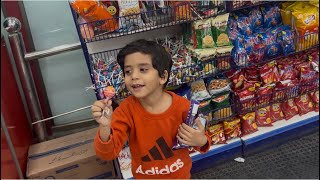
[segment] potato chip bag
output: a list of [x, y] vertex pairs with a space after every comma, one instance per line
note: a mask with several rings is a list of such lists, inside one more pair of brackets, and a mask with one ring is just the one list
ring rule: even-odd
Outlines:
[[279, 103], [275, 103], [271, 105], [270, 108], [270, 117], [272, 122], [273, 122], [284, 119], [284, 115], [280, 107], [280, 104]]
[[229, 17], [229, 13], [226, 14], [220, 15], [214, 18], [212, 18], [211, 24], [212, 26], [213, 38], [215, 42], [218, 47], [225, 46], [233, 45], [229, 39], [227, 29], [227, 25]]
[[312, 101], [311, 100], [309, 96], [307, 95], [309, 94], [306, 94], [302, 95], [298, 97], [294, 98], [294, 100], [298, 108], [299, 112], [300, 116], [301, 115], [305, 114], [314, 110]]
[[219, 123], [208, 127], [207, 132], [208, 130], [208, 135], [210, 136], [212, 141], [211, 142], [212, 145], [217, 144], [226, 144], [226, 140], [223, 127], [223, 123]]
[[309, 94], [309, 95], [312, 100], [314, 104], [314, 110], [317, 112], [319, 112], [319, 90], [316, 91]]
[[249, 113], [248, 113], [242, 116], [241, 117], [241, 126], [242, 136], [253, 133], [254, 132], [258, 131], [258, 129], [255, 119], [255, 113], [253, 112]]
[[292, 99], [288, 99], [288, 101], [281, 104], [281, 106], [280, 106], [283, 111], [284, 115], [285, 115], [285, 119], [288, 120], [292, 118], [294, 116], [299, 114], [299, 111], [297, 106], [294, 101], [294, 99], [290, 98]]
[[230, 121], [225, 121], [223, 122], [224, 132], [226, 139], [228, 140], [238, 137], [242, 136], [241, 135], [241, 127], [240, 120], [241, 119], [238, 118], [234, 119]]
[[256, 123], [258, 127], [268, 126], [272, 126], [272, 122], [270, 116], [270, 106], [268, 106], [266, 107], [257, 109], [255, 112], [255, 117]]

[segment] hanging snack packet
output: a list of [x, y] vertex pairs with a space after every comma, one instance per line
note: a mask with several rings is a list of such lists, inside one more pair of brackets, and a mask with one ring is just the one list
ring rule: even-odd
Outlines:
[[195, 100], [200, 101], [211, 98], [211, 97], [208, 92], [205, 85], [204, 81], [201, 79], [196, 81], [195, 81], [191, 83], [191, 99]]
[[238, 97], [240, 103], [241, 111], [252, 111], [252, 110], [256, 105], [256, 98], [255, 87], [253, 84], [250, 86], [248, 86], [244, 88], [241, 90], [236, 91], [235, 93]]
[[246, 80], [251, 81], [260, 81], [259, 71], [257, 66], [251, 66], [253, 67], [248, 67], [243, 69], [244, 71], [244, 75]]
[[292, 30], [284, 30], [286, 31], [282, 31], [282, 36], [281, 36], [282, 38], [280, 43], [282, 47], [283, 53], [286, 55], [291, 54], [289, 53], [295, 52], [294, 34]]
[[229, 13], [226, 14], [217, 16], [218, 17], [212, 18], [211, 24], [213, 29], [213, 37], [215, 42], [218, 47], [224, 46], [228, 46], [232, 45], [232, 44], [229, 39], [227, 29], [227, 25], [229, 17]]
[[258, 129], [255, 119], [255, 113], [253, 112], [249, 113], [248, 113], [242, 116], [241, 117], [241, 126], [242, 136], [244, 136], [255, 132], [259, 130]]
[[[197, 115], [199, 106], [199, 102], [195, 101], [192, 100], [191, 103], [188, 113], [187, 119], [186, 119], [184, 123], [189, 126], [195, 129], [197, 129], [198, 128], [196, 122]], [[174, 143], [173, 149], [188, 148], [189, 146], [182, 143], [177, 139], [176, 140]], [[206, 120], [204, 118], [200, 117], [201, 124], [205, 127], [206, 125]]]
[[301, 115], [305, 114], [314, 110], [312, 101], [311, 100], [309, 96], [307, 95], [309, 94], [305, 94], [303, 95], [302, 95], [298, 97], [294, 98], [294, 102], [295, 102], [297, 106], [299, 111], [299, 115]]
[[268, 107], [260, 108], [259, 109], [255, 111], [255, 117], [256, 123], [258, 127], [271, 126], [272, 126], [272, 122], [270, 116], [270, 106], [266, 106]]
[[249, 15], [249, 19], [250, 18], [252, 22], [251, 23], [253, 24], [253, 28], [254, 30], [258, 29], [263, 28], [263, 17], [262, 13], [258, 7], [255, 8], [254, 8], [250, 11]]
[[272, 30], [275, 32], [265, 33], [263, 33], [259, 34], [259, 38], [260, 37], [262, 42], [266, 47], [265, 46], [266, 51], [266, 55], [271, 58], [276, 56], [282, 53], [282, 48], [280, 44], [280, 43], [277, 38], [278, 38], [278, 34], [276, 30]]
[[241, 34], [249, 36], [253, 34], [253, 24], [251, 22], [250, 18], [245, 16], [239, 17], [236, 16], [236, 18], [239, 30]]
[[206, 100], [201, 102], [200, 101], [199, 108], [199, 114], [201, 114], [204, 119], [206, 119], [207, 122], [210, 122], [212, 119], [212, 108], [210, 104], [211, 100]]
[[139, 1], [137, 0], [130, 0], [128, 1], [118, 0], [119, 10], [119, 23], [120, 31], [131, 31], [138, 28], [142, 28], [144, 25], [144, 24], [141, 18], [140, 11]]
[[309, 95], [312, 100], [314, 104], [314, 110], [317, 112], [319, 112], [319, 90], [318, 90], [314, 92], [311, 92]]
[[212, 145], [219, 144], [226, 144], [226, 140], [223, 127], [223, 123], [219, 123], [208, 127], [207, 131], [209, 136], [210, 136], [212, 141], [211, 142]]
[[222, 92], [229, 91], [231, 90], [229, 81], [227, 80], [229, 79], [214, 79], [210, 80], [210, 82], [208, 86], [208, 90], [211, 96], [214, 95], [218, 94]]
[[288, 101], [283, 103], [282, 102], [280, 106], [283, 111], [284, 115], [285, 115], [285, 119], [288, 120], [292, 118], [294, 116], [298, 114], [299, 114], [299, 112], [298, 108], [295, 103], [293, 99], [291, 98], [292, 99], [288, 99]]
[[[107, 32], [112, 32], [118, 29], [118, 23], [103, 5], [99, 3], [94, 0], [83, 1], [81, 0], [70, 0], [71, 7], [83, 18], [84, 18], [86, 22], [89, 22], [91, 26], [92, 26], [98, 30], [109, 31]], [[95, 23], [90, 23], [90, 22], [94, 22]]]
[[281, 18], [280, 9], [276, 6], [262, 6], [261, 9], [263, 15], [264, 23], [263, 25], [265, 29], [266, 28], [275, 27], [281, 24]]
[[234, 139], [232, 138], [240, 137], [241, 135], [241, 127], [240, 120], [241, 119], [237, 118], [229, 121], [224, 121], [223, 123], [224, 129], [224, 133], [227, 140]]
[[213, 39], [211, 27], [211, 20], [209, 19], [207, 20], [201, 20], [195, 21], [194, 25], [197, 38], [196, 37], [198, 46], [199, 49], [206, 48], [210, 48], [215, 47], [215, 45]]
[[280, 107], [280, 103], [275, 103], [271, 105], [270, 108], [270, 116], [272, 123], [276, 121], [284, 119], [284, 115]]
[[258, 106], [264, 106], [268, 104], [269, 103], [270, 103], [273, 93], [272, 95], [273, 90], [272, 92], [274, 86], [272, 85], [267, 85], [259, 88], [258, 88], [257, 92], [258, 98], [258, 102], [256, 102], [260, 105]]
[[232, 110], [230, 106], [230, 91], [227, 91], [220, 94], [213, 95], [211, 101], [214, 110], [213, 113], [213, 118], [214, 120], [218, 120], [226, 118], [232, 116]]
[[240, 70], [231, 70], [233, 71], [226, 72], [226, 74], [228, 78], [232, 83], [232, 88], [233, 90], [237, 90], [242, 88], [244, 84], [245, 77], [242, 71]]
[[270, 84], [275, 83], [279, 81], [279, 74], [278, 70], [276, 66], [276, 62], [274, 61], [273, 61], [266, 64], [259, 69], [260, 73], [260, 75], [261, 79], [264, 84]]

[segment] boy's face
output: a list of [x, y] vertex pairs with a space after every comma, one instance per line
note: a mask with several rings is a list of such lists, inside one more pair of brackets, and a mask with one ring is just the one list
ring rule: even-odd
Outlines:
[[152, 63], [151, 56], [139, 52], [135, 52], [137, 53], [130, 54], [125, 57], [124, 64], [125, 84], [127, 88], [135, 97], [140, 98], [145, 98], [147, 97], [158, 90], [162, 90], [163, 86], [167, 79], [167, 75], [163, 78], [159, 77], [158, 70], [154, 69]]

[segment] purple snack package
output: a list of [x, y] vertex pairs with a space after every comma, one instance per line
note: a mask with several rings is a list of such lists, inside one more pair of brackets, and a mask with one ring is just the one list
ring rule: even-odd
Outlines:
[[[184, 123], [191, 127], [195, 129], [199, 128], [197, 126], [197, 125], [195, 121], [198, 116], [197, 113], [198, 115], [199, 102], [194, 100], [191, 100], [191, 104], [189, 109], [187, 118]], [[176, 138], [174, 144], [173, 148], [171, 149], [178, 149], [185, 148], [189, 148], [189, 146], [182, 143]], [[200, 119], [200, 120], [203, 126], [205, 126], [206, 121], [203, 117], [202, 119], [199, 115]]]

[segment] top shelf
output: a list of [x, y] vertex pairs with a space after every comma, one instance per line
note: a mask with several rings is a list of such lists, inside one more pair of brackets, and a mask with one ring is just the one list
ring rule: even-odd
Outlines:
[[235, 11], [249, 8], [258, 6], [267, 4], [273, 2], [274, 4], [274, 1], [258, 1], [254, 2], [250, 1], [234, 0], [236, 1], [229, 1], [226, 3], [226, 7], [228, 12], [232, 12]]
[[216, 16], [222, 14], [226, 12], [226, 3], [222, 1], [217, 1], [218, 4], [206, 4], [197, 2], [187, 3], [181, 3], [175, 6], [167, 6], [166, 8], [156, 9], [129, 15], [123, 16], [114, 16], [111, 18], [97, 21], [89, 22], [85, 22], [70, 5], [71, 9], [77, 29], [79, 33], [80, 40], [84, 43], [89, 43], [124, 36], [152, 30], [187, 23], [203, 18], [207, 18]]

